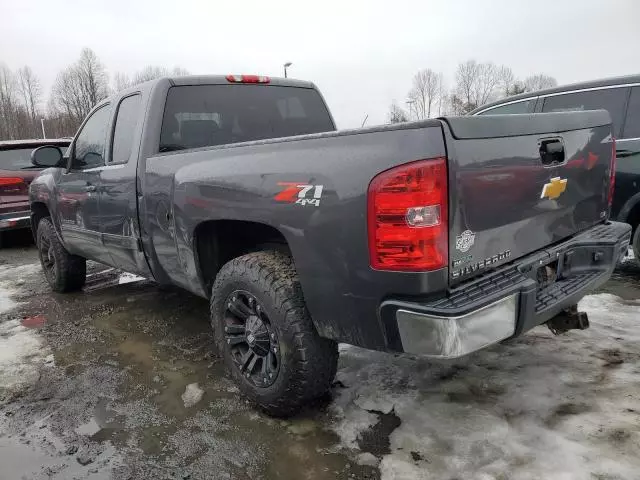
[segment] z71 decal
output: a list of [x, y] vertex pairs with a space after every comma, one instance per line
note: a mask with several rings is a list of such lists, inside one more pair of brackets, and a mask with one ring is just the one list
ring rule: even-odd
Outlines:
[[319, 206], [323, 190], [323, 185], [317, 185], [301, 184], [297, 182], [279, 182], [278, 185], [285, 188], [273, 198], [277, 201], [298, 204], [305, 206], [308, 205]]

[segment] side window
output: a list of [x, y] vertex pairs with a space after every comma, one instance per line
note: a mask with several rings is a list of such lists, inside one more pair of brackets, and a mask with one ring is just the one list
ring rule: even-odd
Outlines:
[[640, 138], [640, 85], [632, 88], [631, 94], [627, 110], [627, 114], [622, 138]]
[[515, 114], [522, 114], [530, 112], [530, 106], [535, 102], [535, 98], [532, 99], [524, 100], [520, 102], [504, 105], [499, 106], [482, 112], [477, 115], [492, 115]]
[[113, 139], [111, 163], [127, 163], [131, 155], [136, 128], [140, 115], [141, 95], [133, 95], [123, 99], [119, 105], [117, 114]]
[[583, 92], [570, 93], [552, 96], [545, 98], [542, 110], [544, 112], [579, 111], [586, 110], [605, 109], [609, 111], [613, 124], [614, 136], [619, 137], [624, 113], [624, 109], [628, 88], [608, 88], [610, 89], [595, 90]]
[[74, 169], [85, 169], [103, 166], [106, 140], [106, 136], [111, 108], [107, 105], [92, 113], [91, 117], [86, 122], [76, 139], [71, 167]]

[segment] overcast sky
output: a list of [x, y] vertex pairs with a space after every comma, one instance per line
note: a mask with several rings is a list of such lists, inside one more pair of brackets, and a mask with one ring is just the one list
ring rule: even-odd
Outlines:
[[253, 73], [282, 76], [282, 63], [291, 61], [290, 76], [315, 82], [323, 92], [340, 128], [359, 126], [368, 113], [368, 125], [385, 122], [389, 105], [394, 99], [403, 105], [414, 73], [424, 67], [443, 72], [448, 85], [452, 86], [456, 64], [468, 59], [509, 65], [518, 77], [541, 72], [555, 77], [562, 83], [640, 72], [640, 0], [466, 0], [364, 1], [348, 0], [315, 2], [266, 0], [171, 0], [64, 0], [1, 0], [0, 60], [13, 69], [29, 64], [40, 77], [47, 93], [58, 72], [77, 58], [84, 45], [93, 49], [111, 74], [118, 72], [132, 73], [146, 65], [182, 66], [193, 73]]

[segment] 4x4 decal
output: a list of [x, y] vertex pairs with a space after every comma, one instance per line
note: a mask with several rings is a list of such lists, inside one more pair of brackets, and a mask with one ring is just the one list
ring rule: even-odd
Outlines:
[[280, 186], [285, 188], [274, 197], [276, 201], [306, 205], [319, 206], [323, 190], [323, 185], [319, 185], [301, 184], [297, 182], [278, 182], [279, 187]]

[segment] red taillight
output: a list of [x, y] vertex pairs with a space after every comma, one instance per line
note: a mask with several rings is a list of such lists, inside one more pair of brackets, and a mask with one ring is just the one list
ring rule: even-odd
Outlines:
[[445, 157], [406, 164], [381, 173], [371, 181], [368, 191], [368, 230], [370, 263], [373, 268], [383, 270], [403, 270], [416, 271], [433, 270], [445, 267], [448, 262], [448, 216], [447, 193], [447, 170]]
[[270, 82], [270, 78], [266, 76], [250, 75], [227, 75], [226, 78], [228, 82], [235, 83], [263, 83], [265, 84]]
[[0, 177], [0, 186], [12, 186], [19, 185], [24, 183], [24, 179], [17, 177]]
[[7, 195], [16, 195], [25, 194], [27, 190], [27, 185], [23, 179], [19, 177], [0, 177], [0, 193]]
[[615, 137], [612, 142], [612, 154], [610, 166], [610, 179], [608, 197], [608, 204], [610, 208], [613, 202], [613, 198], [615, 187], [615, 180], [616, 158], [616, 148]]

